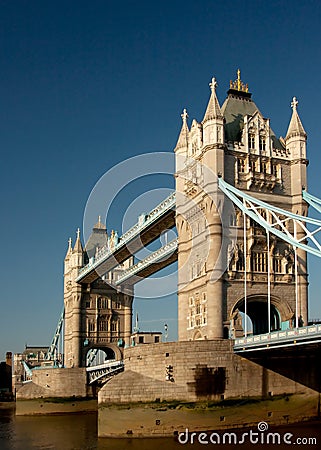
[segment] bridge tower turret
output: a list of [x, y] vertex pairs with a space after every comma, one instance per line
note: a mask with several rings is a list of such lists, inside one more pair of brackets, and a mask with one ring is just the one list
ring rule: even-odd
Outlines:
[[[183, 124], [175, 149], [176, 163], [176, 223], [179, 240], [178, 249], [178, 330], [179, 340], [216, 339], [238, 336], [249, 331], [258, 334], [294, 326], [298, 315], [301, 323], [307, 324], [307, 276], [306, 253], [298, 250], [299, 269], [296, 273], [295, 251], [290, 245], [271, 235], [253, 220], [246, 217], [235, 207], [235, 214], [228, 213], [229, 223], [221, 223], [221, 212], [226, 212], [227, 203], [217, 187], [217, 180], [220, 176], [231, 185], [259, 199], [289, 211], [303, 215], [307, 214], [307, 206], [302, 197], [302, 187], [306, 185], [306, 135], [297, 111], [297, 102], [294, 97], [292, 104], [293, 112], [286, 138], [277, 139], [270, 125], [270, 120], [263, 116], [253, 100], [247, 84], [242, 83], [239, 69], [236, 81], [231, 81], [227, 96], [221, 108], [216, 95], [217, 82], [213, 77], [210, 84], [211, 94], [202, 123], [193, 120], [189, 130], [186, 111], [182, 114]], [[233, 254], [228, 262], [228, 249], [224, 247], [223, 231], [227, 227], [234, 230], [233, 235], [237, 235]], [[251, 322], [250, 330], [246, 325]]]
[[[306, 149], [307, 135], [301, 121], [297, 110], [298, 102], [294, 96], [291, 103], [292, 110], [292, 114], [285, 140], [287, 152], [289, 153], [291, 161], [291, 185], [292, 207], [292, 211], [297, 214], [303, 215], [307, 215], [308, 206], [302, 197], [302, 189], [307, 189], [307, 170], [308, 161], [306, 158]], [[305, 325], [308, 325], [308, 303], [307, 263], [307, 253], [299, 249], [297, 250], [298, 264], [298, 297], [299, 309], [298, 314]], [[298, 230], [297, 238], [300, 239], [304, 234], [302, 230]]]
[[217, 275], [213, 272], [221, 270], [220, 258], [221, 236], [222, 232], [220, 215], [217, 210], [217, 202], [213, 201], [217, 191], [217, 173], [224, 174], [224, 120], [216, 94], [216, 81], [214, 77], [210, 83], [211, 93], [203, 120], [200, 124], [194, 119], [189, 131], [186, 123], [187, 115], [185, 109], [182, 116], [183, 120], [183, 126], [175, 149], [176, 157], [176, 176], [177, 214], [176, 221], [179, 239], [178, 262], [178, 304], [179, 340], [214, 339], [223, 338], [223, 294], [221, 274]]
[[78, 228], [76, 241], [73, 250], [71, 244], [71, 240], [70, 238], [67, 253], [65, 259], [64, 282], [64, 295], [65, 317], [64, 345], [65, 365], [67, 367], [77, 367], [81, 366], [81, 361], [82, 357], [81, 352], [81, 310], [82, 286], [75, 282], [78, 275], [79, 268], [83, 266], [84, 253], [80, 238], [80, 231]]

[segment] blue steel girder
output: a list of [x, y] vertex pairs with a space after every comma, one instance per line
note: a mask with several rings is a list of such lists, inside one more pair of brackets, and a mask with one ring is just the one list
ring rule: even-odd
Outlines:
[[59, 319], [51, 344], [49, 348], [45, 357], [45, 360], [52, 360], [56, 351], [57, 351], [57, 347], [61, 332], [64, 320], [64, 316], [65, 312], [64, 307], [63, 309]]
[[[246, 215], [251, 218], [260, 225], [267, 231], [285, 241], [295, 248], [299, 248], [307, 252], [316, 256], [321, 257], [321, 245], [314, 236], [321, 231], [321, 220], [295, 214], [291, 212], [269, 204], [241, 191], [225, 182], [222, 178], [219, 178], [219, 187], [226, 196]], [[291, 220], [293, 223], [293, 233], [289, 231], [288, 225]], [[316, 227], [313, 231], [309, 231], [306, 224]], [[310, 246], [312, 241], [315, 247]], [[301, 238], [297, 238], [298, 234], [300, 234]]]
[[87, 357], [86, 366], [88, 366], [88, 367], [92, 365], [93, 361], [94, 361], [99, 349], [95, 348], [93, 350], [92, 348], [88, 356]]
[[306, 202], [320, 213], [321, 213], [321, 200], [318, 198], [310, 194], [304, 190], [303, 189], [302, 194], [303, 198]]

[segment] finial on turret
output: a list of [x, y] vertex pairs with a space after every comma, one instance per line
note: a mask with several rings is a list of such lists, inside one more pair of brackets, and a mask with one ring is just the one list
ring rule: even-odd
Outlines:
[[186, 108], [185, 109], [184, 107], [183, 112], [181, 115], [182, 119], [184, 124], [186, 124], [188, 116]]
[[230, 89], [232, 89], [236, 90], [240, 92], [244, 92], [248, 93], [248, 84], [244, 84], [241, 80], [241, 72], [239, 68], [237, 71], [237, 80], [234, 81], [230, 80]]
[[80, 239], [80, 228], [78, 228], [77, 231], [77, 239]]
[[72, 239], [73, 238], [69, 237], [68, 242], [68, 250], [71, 250], [72, 246]]
[[210, 83], [209, 84], [210, 88], [213, 94], [213, 91], [214, 93], [216, 89], [218, 84], [217, 83], [216, 79], [214, 78], [216, 77], [212, 77], [212, 79]]
[[101, 224], [101, 217], [99, 214], [98, 219], [98, 224]]
[[293, 97], [291, 104], [291, 108], [295, 111], [296, 111], [298, 103], [297, 98], [295, 97]]
[[292, 115], [288, 129], [285, 140], [286, 141], [292, 137], [293, 138], [300, 136], [304, 137], [306, 139], [307, 136], [299, 116], [297, 109], [298, 102], [296, 97], [293, 97], [292, 100], [291, 105], [292, 111]]

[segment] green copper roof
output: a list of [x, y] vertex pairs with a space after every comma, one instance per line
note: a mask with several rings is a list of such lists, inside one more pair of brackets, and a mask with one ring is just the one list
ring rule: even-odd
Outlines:
[[[226, 141], [236, 142], [240, 142], [244, 125], [244, 116], [247, 115], [253, 116], [258, 111], [262, 115], [256, 105], [251, 98], [251, 94], [237, 91], [231, 88], [228, 92], [228, 96], [222, 106], [221, 110], [225, 120], [225, 137]], [[276, 137], [273, 131], [270, 128], [270, 134], [274, 147], [279, 149], [283, 149], [281, 142]]]

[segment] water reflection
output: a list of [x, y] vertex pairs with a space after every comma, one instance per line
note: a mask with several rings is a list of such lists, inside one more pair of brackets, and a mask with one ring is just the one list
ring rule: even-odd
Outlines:
[[[199, 443], [181, 445], [175, 438], [150, 439], [97, 439], [97, 413], [90, 413], [75, 415], [37, 416], [25, 416], [16, 417], [13, 411], [0, 410], [0, 450], [32, 450], [36, 449], [47, 450], [53, 449], [58, 450], [120, 450], [124, 449], [135, 450], [164, 450], [191, 449], [198, 450], [205, 446]], [[277, 431], [281, 433], [290, 432], [296, 436], [307, 437], [314, 437], [318, 440], [316, 445], [301, 445], [306, 449], [316, 449], [321, 448], [321, 431], [320, 422], [310, 424], [299, 424], [276, 428], [271, 427], [271, 431]], [[288, 449], [290, 445], [276, 445], [244, 444], [239, 447], [245, 450], [257, 448], [267, 448]], [[235, 445], [218, 445], [208, 444], [205, 448], [225, 449], [238, 447]]]

